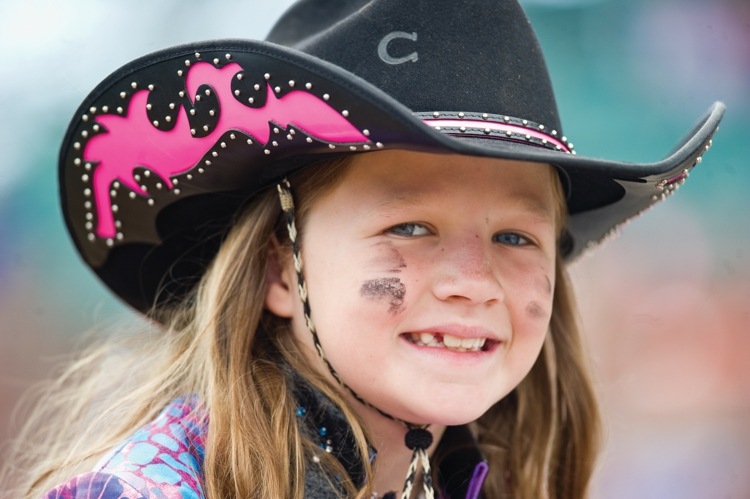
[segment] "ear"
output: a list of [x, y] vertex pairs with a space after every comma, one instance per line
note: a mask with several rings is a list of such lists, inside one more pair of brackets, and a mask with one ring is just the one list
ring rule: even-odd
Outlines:
[[265, 308], [277, 316], [284, 318], [291, 318], [293, 314], [294, 306], [296, 298], [296, 289], [293, 276], [290, 265], [283, 265], [290, 260], [283, 257], [283, 251], [280, 244], [275, 236], [272, 236], [271, 242], [268, 249], [268, 262], [266, 272]]

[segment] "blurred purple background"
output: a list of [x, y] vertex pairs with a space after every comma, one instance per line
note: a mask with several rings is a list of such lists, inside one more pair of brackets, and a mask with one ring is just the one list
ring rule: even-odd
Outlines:
[[[606, 443], [595, 482], [592, 498], [750, 498], [750, 162], [750, 2], [742, 0], [528, 0], [524, 3], [545, 49], [567, 134], [580, 154], [636, 161], [656, 161], [665, 155], [715, 99], [725, 101], [729, 110], [711, 151], [678, 194], [627, 226], [620, 237], [571, 266], [605, 416]], [[150, 51], [193, 40], [236, 37], [262, 38], [290, 1], [182, 0], [111, 2], [84, 0], [69, 2], [7, 0], [0, 4], [0, 37], [7, 61], [0, 66], [0, 349], [0, 459], [18, 424], [10, 414], [25, 389], [49, 373], [61, 355], [73, 351], [85, 330], [133, 325], [141, 319], [113, 298], [78, 258], [63, 228], [56, 191], [56, 154], [67, 123], [83, 98], [104, 77], [119, 66]]]

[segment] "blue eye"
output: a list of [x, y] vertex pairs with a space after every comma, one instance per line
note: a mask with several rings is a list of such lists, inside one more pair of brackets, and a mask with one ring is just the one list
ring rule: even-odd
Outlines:
[[386, 232], [400, 236], [407, 237], [416, 237], [428, 235], [431, 233], [424, 225], [417, 223], [404, 223], [392, 227]]
[[530, 240], [519, 234], [511, 232], [505, 233], [499, 233], [493, 236], [493, 242], [509, 246], [524, 246], [530, 244]]

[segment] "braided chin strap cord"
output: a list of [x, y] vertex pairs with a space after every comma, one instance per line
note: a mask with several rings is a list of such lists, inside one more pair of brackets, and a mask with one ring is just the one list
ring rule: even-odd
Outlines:
[[302, 302], [304, 315], [307, 327], [311, 334], [316, 351], [335, 380], [354, 397], [357, 401], [384, 416], [403, 425], [408, 428], [405, 438], [405, 445], [413, 452], [400, 499], [410, 499], [418, 468], [421, 463], [423, 473], [423, 484], [425, 499], [434, 499], [434, 489], [432, 481], [429, 458], [427, 451], [433, 440], [432, 434], [427, 429], [427, 425], [416, 425], [406, 422], [387, 413], [367, 402], [345, 383], [340, 377], [326, 356], [321, 344], [314, 324], [311, 317], [311, 312], [303, 270], [300, 247], [296, 229], [293, 197], [290, 182], [284, 178], [277, 186], [281, 207], [286, 219], [287, 230], [292, 244], [293, 256], [293, 261], [298, 281], [298, 292]]

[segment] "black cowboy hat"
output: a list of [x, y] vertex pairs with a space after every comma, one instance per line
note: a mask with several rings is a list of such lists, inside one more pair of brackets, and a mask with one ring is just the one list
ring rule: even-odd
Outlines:
[[63, 141], [60, 157], [61, 198], [67, 226], [84, 260], [114, 292], [141, 312], [179, 298], [197, 282], [225, 235], [235, 212], [250, 196], [304, 166], [337, 155], [391, 149], [463, 154], [549, 163], [558, 167], [566, 190], [570, 216], [561, 251], [570, 261], [628, 220], [675, 191], [709, 147], [725, 108], [717, 102], [669, 156], [655, 163], [635, 164], [576, 155], [562, 130], [546, 66], [537, 39], [523, 11], [515, 0], [300, 0], [278, 21], [266, 41], [222, 40], [193, 43], [150, 54], [121, 67], [95, 88], [78, 109]]

